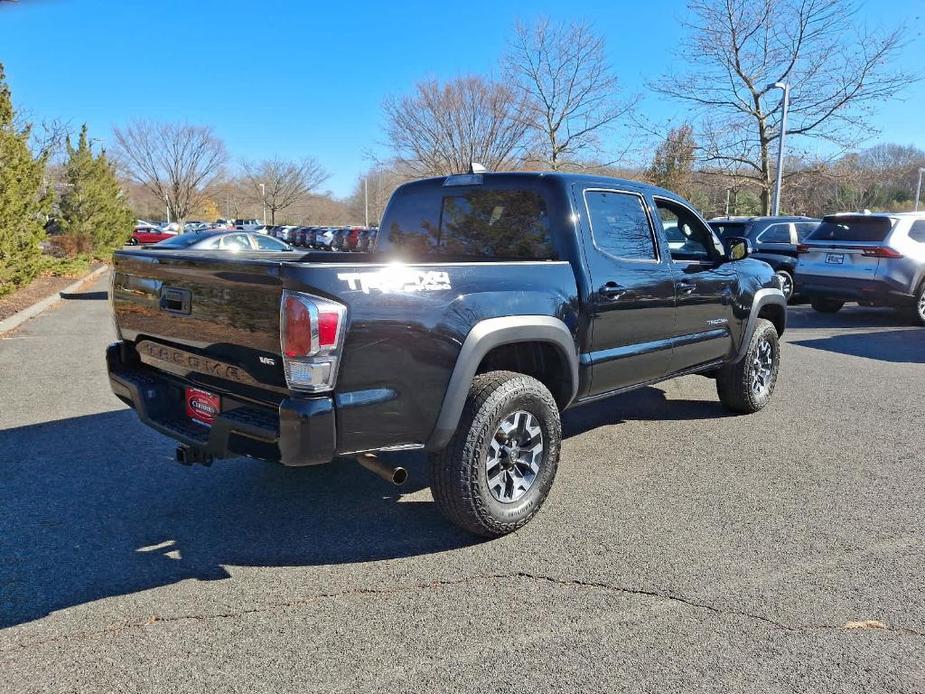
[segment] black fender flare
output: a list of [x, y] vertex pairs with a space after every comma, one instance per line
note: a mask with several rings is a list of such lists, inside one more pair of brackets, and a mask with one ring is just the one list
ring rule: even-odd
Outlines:
[[474, 377], [481, 361], [490, 350], [501, 345], [523, 342], [546, 342], [555, 347], [569, 366], [570, 392], [566, 405], [574, 400], [578, 387], [578, 358], [573, 335], [563, 321], [554, 317], [539, 315], [522, 315], [501, 317], [482, 320], [473, 326], [464, 341], [458, 356], [444, 396], [437, 422], [425, 445], [427, 450], [440, 450], [445, 447], [456, 430]]
[[783, 325], [779, 327], [779, 334], [783, 334], [786, 327], [787, 301], [782, 291], [778, 288], [762, 288], [755, 292], [743, 335], [736, 354], [733, 361], [737, 362], [745, 357], [761, 311], [767, 305], [778, 305], [782, 307]]

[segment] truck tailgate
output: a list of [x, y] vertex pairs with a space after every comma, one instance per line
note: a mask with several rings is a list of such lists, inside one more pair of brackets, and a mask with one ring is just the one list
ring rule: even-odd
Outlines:
[[112, 296], [115, 318], [123, 339], [134, 342], [142, 360], [166, 371], [185, 372], [189, 364], [179, 363], [193, 355], [203, 358], [196, 380], [200, 383], [240, 392], [279, 391], [286, 386], [280, 358], [279, 309], [281, 293], [280, 263], [266, 258], [226, 257], [212, 255], [134, 251], [122, 251], [115, 255]]

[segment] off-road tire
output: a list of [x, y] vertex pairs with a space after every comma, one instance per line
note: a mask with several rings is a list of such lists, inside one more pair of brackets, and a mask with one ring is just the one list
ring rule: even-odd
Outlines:
[[845, 302], [838, 300], [822, 298], [815, 298], [811, 300], [811, 305], [814, 310], [821, 313], [832, 314], [837, 313], [843, 306]]
[[[748, 414], [756, 412], [763, 408], [770, 400], [774, 390], [779, 372], [780, 350], [778, 335], [775, 326], [767, 319], [758, 319], [745, 356], [740, 360], [722, 367], [717, 373], [716, 382], [718, 397], [725, 407], [736, 413]], [[765, 392], [758, 394], [752, 388], [753, 370], [760, 346], [765, 341], [770, 344], [772, 352], [772, 374]]]
[[[558, 408], [549, 390], [536, 379], [519, 373], [504, 371], [494, 371], [477, 375], [473, 380], [456, 432], [445, 449], [430, 456], [430, 477], [433, 496], [439, 511], [454, 524], [474, 534], [486, 537], [497, 537], [513, 532], [531, 520], [544, 503], [555, 477], [561, 445], [561, 426]], [[507, 417], [520, 410], [528, 412], [538, 420], [543, 438], [542, 462], [534, 482], [519, 500], [505, 504], [494, 498], [488, 487], [486, 465], [489, 445], [500, 423]]]

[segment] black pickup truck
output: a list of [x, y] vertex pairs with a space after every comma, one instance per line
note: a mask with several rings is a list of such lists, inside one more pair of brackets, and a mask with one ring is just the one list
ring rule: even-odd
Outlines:
[[[116, 253], [111, 294], [119, 340], [106, 351], [112, 389], [146, 424], [179, 441], [178, 458], [185, 463], [242, 455], [297, 466], [323, 464], [339, 456], [354, 456], [380, 472], [389, 470], [375, 456], [385, 451], [424, 449], [430, 453], [432, 490], [437, 505], [450, 520], [475, 533], [491, 537], [517, 530], [541, 508], [555, 476], [560, 450], [560, 411], [683, 374], [700, 373], [715, 379], [720, 400], [733, 411], [747, 413], [761, 409], [773, 394], [779, 366], [778, 338], [786, 326], [786, 303], [772, 268], [751, 258], [747, 239], [719, 239], [688, 202], [665, 190], [627, 180], [554, 173], [481, 173], [427, 179], [404, 184], [394, 193], [382, 220], [376, 248], [367, 254], [125, 250]], [[677, 250], [669, 246], [665, 229], [682, 230], [687, 241]]]

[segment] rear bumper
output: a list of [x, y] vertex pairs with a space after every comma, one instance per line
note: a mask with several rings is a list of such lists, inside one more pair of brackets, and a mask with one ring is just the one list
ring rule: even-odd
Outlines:
[[795, 279], [795, 292], [806, 298], [827, 298], [848, 301], [870, 302], [889, 305], [902, 305], [915, 299], [904, 287], [898, 287], [883, 279], [854, 279], [802, 274], [798, 273]]
[[327, 396], [282, 400], [277, 409], [223, 396], [221, 411], [210, 428], [189, 419], [185, 414], [184, 399], [186, 382], [145, 366], [133, 358], [134, 350], [121, 341], [107, 347], [106, 357], [111, 388], [114, 394], [135, 410], [143, 423], [169, 437], [218, 458], [242, 455], [281, 463], [288, 466], [307, 466], [330, 462], [335, 455], [336, 435], [333, 398]]

